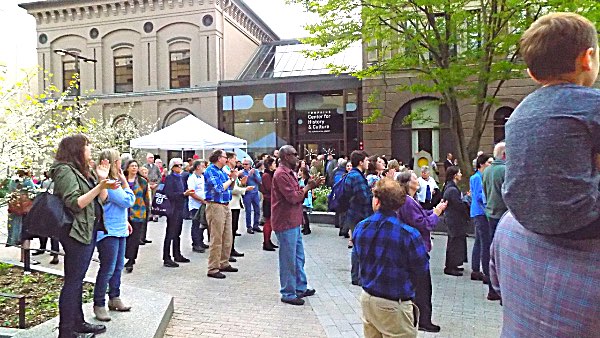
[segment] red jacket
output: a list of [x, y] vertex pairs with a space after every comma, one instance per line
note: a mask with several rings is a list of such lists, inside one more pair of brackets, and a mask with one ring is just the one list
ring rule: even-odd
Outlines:
[[299, 185], [295, 172], [282, 164], [280, 164], [273, 177], [271, 192], [271, 221], [273, 231], [284, 231], [301, 225], [303, 221], [302, 206], [305, 196], [303, 189]]

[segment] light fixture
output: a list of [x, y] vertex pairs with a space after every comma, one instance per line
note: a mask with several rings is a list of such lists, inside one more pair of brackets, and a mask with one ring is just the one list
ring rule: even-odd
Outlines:
[[64, 50], [62, 49], [61, 49], [54, 50], [55, 53], [61, 56], [64, 56], [68, 53]]

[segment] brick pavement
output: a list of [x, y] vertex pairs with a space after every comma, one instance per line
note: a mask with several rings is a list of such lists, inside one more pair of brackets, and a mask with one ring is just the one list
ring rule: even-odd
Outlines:
[[[306, 254], [306, 270], [310, 286], [316, 288], [317, 292], [304, 306], [293, 306], [280, 303], [278, 290], [277, 253], [261, 251], [262, 234], [249, 235], [245, 233], [235, 241], [237, 249], [247, 255], [232, 264], [241, 270], [237, 273], [229, 273], [225, 281], [206, 278], [207, 254], [192, 253], [190, 245], [189, 221], [185, 221], [182, 239], [182, 252], [193, 261], [176, 269], [163, 268], [161, 259], [164, 222], [163, 217], [160, 223], [149, 223], [149, 236], [154, 242], [140, 248], [140, 256], [133, 273], [124, 275], [123, 282], [134, 286], [171, 293], [175, 298], [175, 312], [166, 333], [167, 337], [362, 337], [361, 311], [358, 299], [360, 288], [349, 284], [349, 252], [346, 240], [337, 236], [337, 229], [330, 226], [313, 225], [313, 234], [304, 237]], [[446, 236], [435, 236], [431, 261], [434, 292], [434, 322], [443, 327], [439, 334], [420, 333], [418, 337], [499, 337], [501, 322], [501, 309], [498, 303], [485, 300], [486, 286], [469, 280], [469, 268], [463, 277], [451, 277], [442, 274]], [[15, 250], [1, 248], [0, 257], [18, 257]], [[93, 262], [87, 276], [95, 276], [98, 264]], [[46, 265], [49, 258], [45, 255], [39, 259]], [[121, 298], [128, 299], [125, 293]]]

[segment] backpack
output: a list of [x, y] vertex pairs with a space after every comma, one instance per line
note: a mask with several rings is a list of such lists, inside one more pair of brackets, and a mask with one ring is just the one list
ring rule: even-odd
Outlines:
[[338, 182], [334, 184], [330, 193], [328, 196], [328, 207], [329, 211], [339, 212], [343, 212], [349, 209], [350, 204], [350, 200], [349, 196], [346, 196], [345, 191], [345, 186], [346, 178], [348, 174], [344, 174]]
[[63, 201], [60, 197], [49, 192], [45, 191], [37, 195], [33, 201], [31, 208], [27, 214], [23, 217], [23, 228], [29, 235], [37, 236], [59, 238], [60, 233], [66, 228], [71, 226], [74, 220], [73, 215], [69, 209], [65, 205]]

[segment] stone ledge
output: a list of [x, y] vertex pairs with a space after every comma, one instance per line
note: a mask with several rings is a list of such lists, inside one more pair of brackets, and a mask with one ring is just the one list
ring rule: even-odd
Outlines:
[[[98, 324], [103, 324], [107, 325], [107, 331], [100, 337], [107, 338], [134, 337], [139, 338], [158, 338], [163, 337], [174, 310], [174, 301], [172, 296], [165, 293], [157, 292], [126, 285], [122, 285], [122, 298], [127, 304], [132, 306], [132, 310], [128, 312], [118, 312], [110, 311], [112, 321], [104, 323], [95, 320], [93, 313], [93, 303], [84, 304], [83, 309], [87, 321]], [[59, 332], [54, 330], [58, 325], [58, 316], [35, 327], [26, 330], [6, 329], [0, 331], [0, 338], [8, 337], [19, 338], [55, 338]], [[62, 271], [32, 265], [32, 270], [63, 275]], [[18, 262], [6, 262], [19, 266]], [[95, 282], [87, 277], [86, 282]]]

